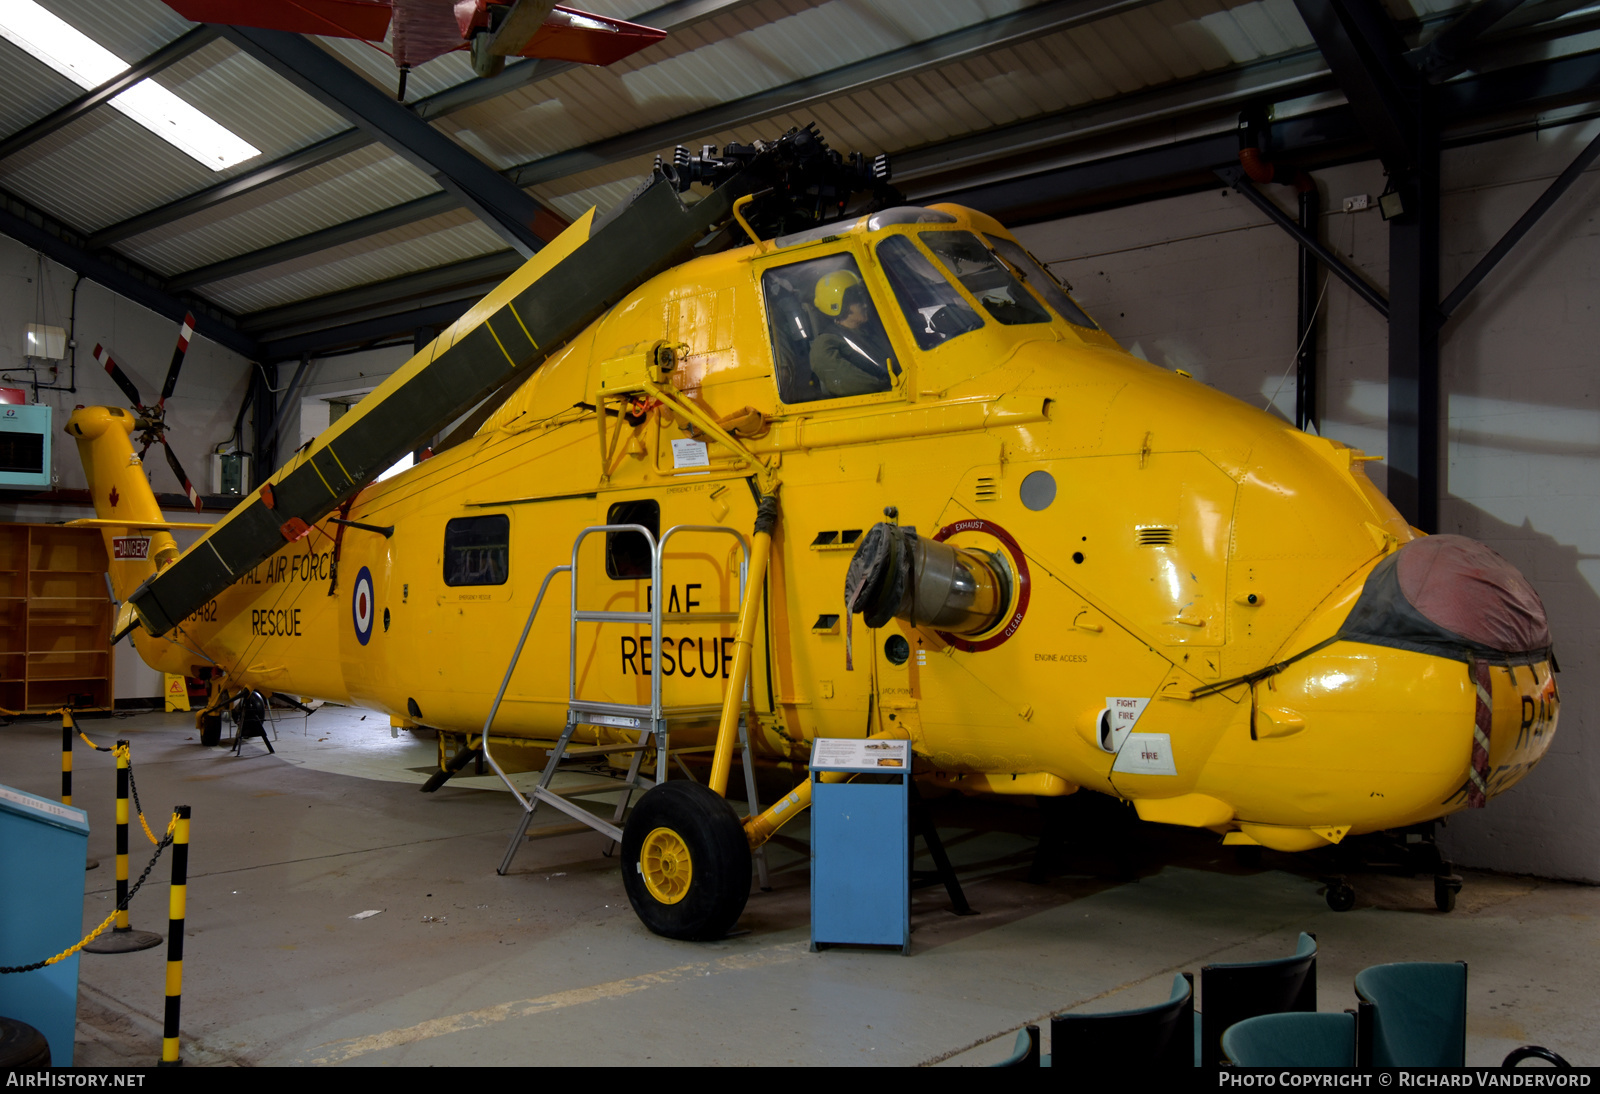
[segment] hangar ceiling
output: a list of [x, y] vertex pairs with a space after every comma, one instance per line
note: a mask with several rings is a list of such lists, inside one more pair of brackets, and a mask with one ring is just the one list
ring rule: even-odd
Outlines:
[[[667, 29], [667, 39], [606, 69], [527, 59], [480, 79], [460, 52], [413, 70], [400, 103], [391, 59], [368, 43], [191, 24], [157, 0], [39, 0], [128, 63], [128, 71], [89, 92], [7, 41], [0, 41], [0, 231], [174, 319], [192, 308], [204, 335], [262, 362], [401, 340], [445, 324], [591, 204], [603, 211], [629, 193], [672, 148], [767, 137], [814, 120], [836, 149], [890, 153], [895, 183], [915, 201], [957, 200], [1016, 223], [1218, 185], [1213, 170], [1237, 163], [1239, 111], [1255, 105], [1272, 111], [1266, 139], [1274, 158], [1304, 168], [1382, 154], [1357, 59], [1323, 57], [1327, 23], [1380, 20], [1403, 38], [1407, 61], [1433, 85], [1444, 144], [1477, 141], [1600, 113], [1600, 3], [1560, 0], [1234, 0], [586, 0], [587, 10]], [[261, 150], [258, 155], [216, 173], [104, 104], [148, 77]]]

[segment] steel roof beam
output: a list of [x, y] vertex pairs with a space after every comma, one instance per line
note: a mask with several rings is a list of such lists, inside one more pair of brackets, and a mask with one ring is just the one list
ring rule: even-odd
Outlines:
[[124, 297], [178, 323], [187, 312], [195, 315], [197, 332], [224, 347], [251, 358], [259, 358], [261, 348], [254, 338], [234, 327], [234, 317], [205, 301], [171, 293], [159, 275], [115, 256], [97, 256], [88, 252], [79, 236], [70, 229], [13, 196], [0, 194], [0, 231], [51, 259]]
[[[460, 269], [465, 263], [436, 269], [452, 271], [450, 276], [438, 279], [447, 283], [446, 287], [421, 295], [398, 299], [387, 299], [339, 314], [333, 321], [340, 327], [371, 321], [395, 322], [397, 316], [409, 316], [416, 312], [447, 304], [460, 304], [464, 307], [478, 301], [508, 276], [507, 271], [488, 264], [464, 272]], [[260, 342], [275, 342], [303, 335], [314, 335], [328, 329], [328, 316], [317, 316], [306, 320], [278, 325], [261, 332]], [[401, 327], [392, 327], [387, 333], [402, 331]], [[515, 252], [500, 252], [515, 259]]]
[[[213, 206], [370, 145], [374, 140], [359, 128], [344, 131], [271, 162], [240, 173], [223, 182], [104, 228], [90, 239], [94, 248], [107, 246], [195, 214]], [[413, 103], [408, 108], [420, 119], [433, 120], [581, 66], [566, 62], [532, 59], [507, 66], [499, 75], [486, 79], [476, 78]], [[754, 0], [677, 0], [636, 16], [633, 21], [659, 26], [671, 32], [681, 30], [725, 12], [746, 5]]]
[[214, 206], [325, 163], [371, 144], [367, 136], [358, 130], [348, 130], [324, 139], [270, 163], [247, 170], [197, 192], [100, 230], [89, 238], [91, 249], [99, 249], [198, 213]]
[[349, 289], [246, 315], [240, 325], [249, 333], [276, 333], [295, 324], [314, 319], [342, 317], [345, 313], [361, 308], [393, 301], [402, 301], [415, 296], [461, 285], [502, 279], [523, 263], [514, 252], [501, 251], [467, 260]]
[[1467, 63], [1462, 54], [1486, 32], [1517, 9], [1524, 0], [1480, 0], [1434, 36], [1427, 44], [1406, 54], [1406, 59], [1427, 79], [1434, 81], [1445, 79], [1462, 71]]
[[559, 232], [559, 225], [541, 205], [470, 152], [415, 115], [335, 57], [301, 35], [229, 25], [222, 33], [243, 51], [325, 107], [341, 115], [432, 178], [476, 214], [510, 246], [525, 256], [531, 256]]
[[1351, 105], [1369, 133], [1383, 163], [1394, 174], [1409, 174], [1418, 167], [1419, 140], [1416, 90], [1421, 81], [1402, 61], [1403, 43], [1397, 29], [1378, 0], [1294, 0], [1298, 10]]
[[170, 280], [170, 288], [177, 290], [220, 281], [373, 235], [458, 208], [458, 202], [448, 192], [440, 192], [250, 252], [179, 274]]
[[84, 93], [56, 110], [0, 141], [0, 160], [11, 156], [66, 126], [140, 82], [162, 71], [176, 62], [189, 56], [218, 37], [218, 29], [207, 24], [195, 28], [157, 50], [99, 86]]
[[304, 353], [319, 354], [333, 348], [382, 340], [402, 330], [410, 330], [418, 326], [445, 326], [456, 321], [475, 303], [476, 299], [462, 299], [457, 301], [437, 304], [407, 311], [402, 315], [391, 315], [351, 322], [335, 327], [265, 342], [262, 350], [268, 360], [282, 360], [300, 357]]

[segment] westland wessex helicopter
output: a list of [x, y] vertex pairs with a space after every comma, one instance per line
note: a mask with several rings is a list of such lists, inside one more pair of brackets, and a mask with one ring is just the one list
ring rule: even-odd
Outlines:
[[[204, 724], [240, 695], [279, 692], [377, 708], [399, 723], [440, 730], [441, 781], [473, 756], [503, 772], [544, 768], [500, 869], [503, 873], [541, 802], [621, 841], [623, 884], [650, 930], [688, 940], [721, 937], [740, 916], [751, 887], [752, 852], [809, 803], [806, 765], [816, 738], [908, 738], [921, 784], [970, 794], [1060, 796], [1086, 789], [1130, 801], [1144, 820], [1211, 829], [1233, 844], [1299, 852], [1477, 807], [1518, 782], [1547, 751], [1559, 711], [1545, 612], [1530, 585], [1497, 554], [1464, 537], [1419, 535], [1368, 480], [1363, 455], [1124, 352], [999, 222], [970, 208], [897, 204], [883, 159], [843, 158], [807, 128], [773, 141], [678, 154], [608, 218], [586, 214], [180, 554], [128, 442], [137, 417], [117, 407], [80, 408], [71, 418], [106, 539], [148, 539], [143, 551], [109, 551], [122, 629], [153, 668], [213, 678]], [[609, 761], [628, 787], [608, 820], [555, 790], [551, 773], [572, 758]], [[800, 785], [764, 810], [754, 801], [752, 764], [791, 772]], [[381, 483], [375, 476], [465, 414], [432, 457]], [[726, 801], [733, 756], [743, 750], [750, 816]]]

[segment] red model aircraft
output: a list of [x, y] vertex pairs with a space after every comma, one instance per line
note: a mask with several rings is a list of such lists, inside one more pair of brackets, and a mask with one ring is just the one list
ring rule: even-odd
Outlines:
[[509, 0], [503, 3], [486, 0], [164, 0], [170, 7], [189, 20], [381, 42], [392, 34], [390, 51], [397, 66], [404, 70], [456, 49], [470, 49], [477, 74], [489, 77], [499, 71], [507, 56], [539, 57], [592, 65], [608, 65], [665, 38], [666, 31], [588, 13], [545, 0]]

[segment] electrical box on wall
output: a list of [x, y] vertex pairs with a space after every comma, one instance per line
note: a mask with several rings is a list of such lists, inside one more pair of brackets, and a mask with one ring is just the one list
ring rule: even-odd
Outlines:
[[27, 488], [46, 489], [51, 486], [51, 407], [46, 405], [26, 405], [0, 404], [0, 488]]
[[241, 496], [250, 490], [250, 454], [237, 452], [228, 454], [212, 453], [211, 493], [216, 495]]

